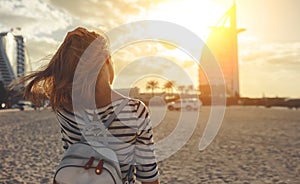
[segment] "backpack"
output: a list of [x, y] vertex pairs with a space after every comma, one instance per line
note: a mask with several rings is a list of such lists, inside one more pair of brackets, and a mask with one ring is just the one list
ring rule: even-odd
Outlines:
[[[106, 145], [105, 147], [101, 144], [97, 144], [97, 141], [93, 142], [88, 139], [88, 141], [82, 140], [79, 142], [72, 144], [66, 151], [60, 163], [56, 170], [54, 177], [53, 184], [84, 184], [86, 183], [91, 184], [122, 184], [122, 175], [120, 167], [118, 161], [116, 153]], [[106, 131], [115, 118], [118, 113], [123, 109], [128, 102], [128, 100], [126, 97], [103, 125], [97, 121], [87, 123], [90, 125], [104, 126]], [[84, 112], [85, 116], [84, 120], [87, 120], [87, 116]], [[98, 134], [93, 137], [100, 136]], [[129, 174], [131, 174], [131, 170]]]

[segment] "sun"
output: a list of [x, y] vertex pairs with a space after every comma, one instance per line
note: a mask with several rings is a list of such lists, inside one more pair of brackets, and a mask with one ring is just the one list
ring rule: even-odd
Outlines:
[[[161, 84], [168, 80], [176, 81], [176, 85], [193, 85], [196, 90], [198, 87], [198, 75], [199, 63], [193, 59], [201, 59], [199, 58], [193, 58], [177, 46], [161, 43], [157, 45], [151, 42], [146, 42], [144, 46], [140, 42], [138, 46], [134, 45], [122, 49], [123, 52], [118, 52], [113, 56], [120, 59], [126, 58], [126, 66], [128, 65], [128, 61], [135, 60], [134, 58], [147, 57], [154, 55], [164, 58], [169, 61], [172, 61], [173, 67], [168, 66], [168, 67], [161, 63], [157, 63], [143, 64], [143, 66], [147, 66], [147, 71], [161, 77], [155, 78]], [[174, 23], [187, 29], [195, 34], [205, 42], [210, 32], [209, 27], [215, 25], [219, 19], [228, 8], [223, 5], [213, 2], [217, 0], [164, 0], [159, 2], [155, 8], [148, 10], [147, 15], [143, 14], [143, 19], [150, 20], [167, 21], [171, 23]], [[145, 81], [150, 80], [151, 77], [146, 80], [140, 80], [128, 85], [133, 87], [135, 86], [139, 87], [142, 91], [145, 91]], [[134, 77], [138, 78], [141, 74], [145, 78], [144, 73], [140, 74], [137, 69], [130, 68], [130, 77]], [[193, 43], [193, 47], [200, 53], [202, 43]], [[167, 78], [162, 79], [161, 76], [165, 76], [166, 73], [170, 73]], [[121, 83], [115, 83], [116, 88], [120, 87]], [[179, 71], [181, 71], [186, 75], [185, 79], [182, 75]], [[180, 69], [174, 66], [177, 65]], [[161, 91], [161, 88], [156, 90]], [[127, 57], [121, 56], [123, 54]], [[181, 35], [175, 35], [179, 37]], [[125, 84], [125, 80], [122, 84]], [[147, 29], [144, 30], [151, 31]]]
[[223, 14], [227, 7], [223, 4], [218, 3], [214, 0], [203, 0], [199, 1], [193, 0], [177, 0], [175, 1], [166, 1], [162, 3], [157, 7], [148, 13], [147, 19], [160, 20], [169, 21], [177, 24], [183, 26], [196, 34], [204, 41], [206, 40], [210, 32], [209, 27], [215, 25], [218, 20]]

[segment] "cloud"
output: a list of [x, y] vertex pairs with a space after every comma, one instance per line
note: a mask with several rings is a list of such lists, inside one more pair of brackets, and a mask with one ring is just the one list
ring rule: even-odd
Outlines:
[[243, 37], [239, 41], [239, 51], [240, 63], [239, 67], [240, 83], [241, 92], [242, 96], [260, 97], [264, 94], [270, 97], [278, 96], [285, 97], [294, 97], [299, 98], [299, 93], [300, 88], [297, 81], [300, 76], [299, 70], [300, 68], [300, 42], [269, 42], [253, 37], [247, 38]]
[[120, 88], [129, 86], [134, 84], [136, 80], [145, 80], [152, 77], [159, 76], [167, 80], [176, 81], [176, 84], [181, 85], [185, 85], [192, 84], [197, 85], [198, 73], [198, 64], [191, 60], [190, 56], [178, 49], [171, 48], [167, 48], [161, 43], [145, 41], [130, 45], [120, 50], [113, 56], [115, 63], [117, 77], [113, 87]]
[[193, 80], [192, 74], [186, 69], [182, 67], [175, 62], [165, 57], [161, 56], [148, 56], [142, 57], [137, 59], [123, 67], [116, 77], [114, 85], [115, 88], [119, 88], [131, 86], [137, 83], [135, 82], [148, 80], [152, 78], [157, 78], [164, 79], [164, 81], [170, 80], [171, 81], [176, 81], [176, 84], [181, 85], [189, 85], [193, 83], [196, 84]]
[[271, 57], [266, 60], [271, 64], [280, 65], [291, 65], [300, 66], [300, 54], [290, 53], [283, 53], [282, 55]]
[[32, 68], [35, 69], [39, 68], [39, 67], [44, 65], [49, 62], [50, 58], [55, 52], [59, 45], [59, 42], [47, 37], [33, 37], [26, 42], [26, 45], [27, 51], [30, 57]]
[[240, 43], [239, 48], [239, 55], [242, 63], [243, 62], [253, 62], [263, 64], [275, 65], [279, 65], [282, 67], [286, 67], [298, 65], [300, 66], [300, 42], [281, 42], [283, 43], [275, 42], [265, 42], [261, 40], [256, 39], [248, 40], [250, 39], [246, 40], [242, 40]]
[[27, 17], [20, 15], [13, 14], [5, 12], [0, 12], [1, 16], [1, 23], [7, 26], [14, 27], [23, 27], [27, 25], [28, 24], [34, 24], [32, 23], [36, 22], [36, 18], [32, 17]]
[[[144, 0], [140, 1], [134, 0], [88, 0], [84, 1], [78, 0], [67, 1], [53, 0], [41, 1], [43, 0], [34, 0], [30, 1], [22, 0], [18, 1], [2, 0], [0, 7], [0, 31], [7, 31], [12, 28], [21, 27], [22, 29], [21, 34], [25, 37], [27, 41], [26, 45], [32, 61], [36, 61], [50, 53], [55, 52], [55, 48], [57, 48], [58, 42], [61, 42], [64, 35], [71, 29], [78, 26], [85, 26], [91, 29], [95, 29], [99, 28], [105, 31], [109, 30], [111, 28], [136, 18], [143, 14], [161, 1], [148, 1]], [[142, 52], [142, 49], [134, 53]], [[144, 49], [150, 49], [145, 47], [144, 47]]]
[[[66, 13], [58, 9], [56, 9], [45, 1], [40, 1], [36, 0], [28, 1], [23, 0], [17, 1], [1, 0], [0, 12], [1, 22], [3, 28], [9, 28], [22, 27], [22, 33], [29, 38], [32, 36], [39, 34], [50, 34], [59, 29], [64, 29], [72, 23], [72, 17]], [[6, 29], [1, 31], [7, 31]]]
[[71, 14], [73, 17], [94, 28], [97, 27], [102, 29], [106, 31], [118, 25], [126, 23], [138, 18], [140, 16], [145, 15], [146, 11], [158, 4], [156, 1], [140, 0], [84, 0], [86, 1], [78, 0], [67, 1], [55, 0], [50, 0], [50, 3], [54, 6]]
[[122, 48], [113, 54], [113, 59], [115, 60], [116, 66], [116, 71], [120, 71], [120, 70], [131, 62], [138, 60], [141, 58], [149, 56], [155, 56], [162, 52], [166, 50], [166, 48], [161, 43], [150, 41], [145, 41], [141, 42], [135, 43], [125, 46], [127, 47]]
[[254, 63], [249, 62], [245, 62], [240, 65], [240, 91], [242, 96], [251, 97], [262, 97], [262, 93], [263, 94], [268, 97], [273, 97], [277, 96], [282, 97], [288, 97], [299, 98], [300, 86], [298, 80], [300, 76], [299, 67], [294, 67], [291, 65], [285, 66], [287, 65], [274, 65], [274, 64], [270, 66], [268, 63], [263, 65], [257, 65]]

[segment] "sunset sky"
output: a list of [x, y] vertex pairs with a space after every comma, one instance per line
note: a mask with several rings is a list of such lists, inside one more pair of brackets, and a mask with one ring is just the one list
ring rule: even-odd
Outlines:
[[[111, 0], [43, 0], [0, 0], [0, 32], [4, 32], [17, 27], [21, 27], [21, 33], [26, 39], [26, 45], [33, 67], [36, 68], [44, 63], [39, 60], [46, 56], [54, 53], [68, 31], [80, 26], [86, 27], [92, 30], [100, 30], [107, 31], [120, 25], [138, 20], [160, 20], [172, 22], [184, 27], [196, 34], [205, 41], [209, 32], [208, 26], [213, 26], [222, 15], [232, 4], [232, 0]], [[246, 31], [239, 35], [239, 55], [240, 89], [241, 97], [260, 97], [264, 95], [268, 97], [285, 97], [300, 98], [300, 0], [236, 0], [237, 6], [237, 22], [238, 28], [246, 28]], [[182, 51], [157, 43], [140, 43], [120, 50], [114, 56], [117, 73], [123, 76], [116, 83], [116, 88], [124, 87], [126, 77], [132, 83], [128, 85], [138, 84], [142, 78], [148, 77], [151, 72], [146, 75], [143, 69], [147, 67], [154, 75], [163, 80], [175, 80], [178, 85], [190, 82], [197, 86], [197, 64]]]

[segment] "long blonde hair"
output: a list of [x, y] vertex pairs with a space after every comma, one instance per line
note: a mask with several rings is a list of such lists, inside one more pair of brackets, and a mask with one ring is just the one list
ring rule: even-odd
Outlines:
[[[78, 64], [82, 56], [91, 43], [97, 40], [101, 39], [101, 45], [98, 49], [98, 54], [104, 55], [101, 60], [106, 60], [109, 56], [109, 43], [105, 34], [101, 34], [89, 31], [80, 27], [68, 33], [60, 47], [54, 55], [45, 69], [34, 72], [31, 74], [20, 79], [18, 83], [27, 83], [24, 90], [24, 97], [36, 104], [41, 104], [45, 99], [49, 99], [51, 107], [54, 111], [63, 108], [72, 109], [72, 90], [74, 75]], [[89, 83], [87, 75], [88, 75], [92, 72], [87, 70], [82, 78], [82, 84], [88, 85]], [[100, 58], [94, 55], [92, 59], [93, 60], [88, 62], [97, 65]], [[80, 86], [80, 91], [87, 90], [88, 86]], [[90, 93], [95, 91], [90, 90]]]

